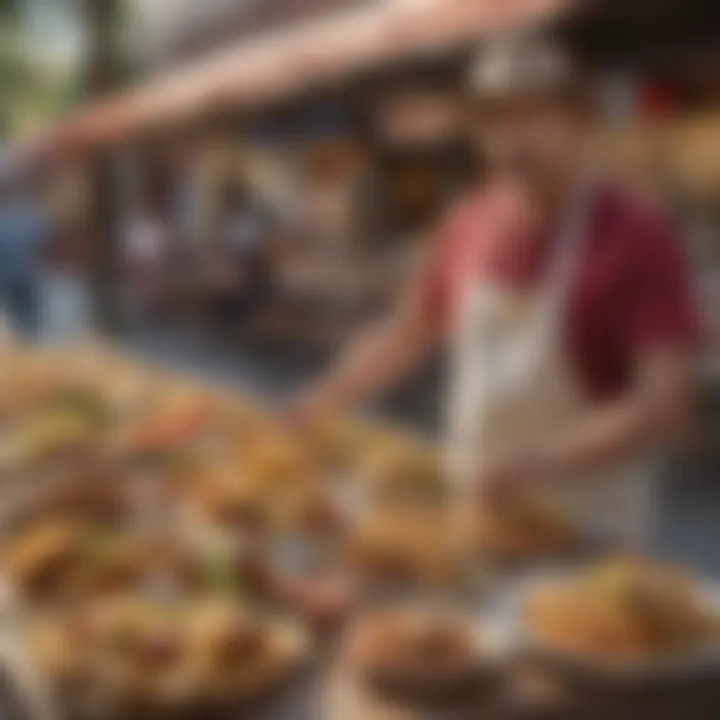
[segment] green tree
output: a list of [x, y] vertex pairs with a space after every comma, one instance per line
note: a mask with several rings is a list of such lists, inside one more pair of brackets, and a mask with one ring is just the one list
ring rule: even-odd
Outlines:
[[[38, 38], [34, 37], [29, 26], [27, 13], [30, 1], [26, 2], [19, 0], [0, 0], [0, 97], [4, 98], [0, 106], [0, 126], [5, 134], [11, 137], [36, 129], [70, 108], [76, 96], [76, 80], [68, 68], [45, 60], [41, 55]], [[72, 0], [59, 0], [53, 6], [56, 10], [64, 6], [69, 10], [72, 6]]]
[[[70, 110], [82, 100], [88, 101], [115, 90], [127, 81], [132, 66], [128, 63], [128, 5], [125, 0], [0, 0], [0, 98], [0, 133], [11, 139], [50, 124], [54, 119]], [[118, 251], [121, 213], [120, 185], [114, 153], [110, 150], [100, 150], [87, 159], [93, 196], [90, 200], [94, 233], [96, 240], [92, 271], [96, 318], [100, 327], [109, 330], [117, 328]], [[57, 41], [58, 27], [61, 41], [63, 33], [75, 34], [84, 51], [79, 64], [66, 65], [55, 62], [44, 43], [50, 33]]]
[[0, 17], [4, 20], [17, 20], [20, 15], [20, 5], [19, 0], [0, 0]]

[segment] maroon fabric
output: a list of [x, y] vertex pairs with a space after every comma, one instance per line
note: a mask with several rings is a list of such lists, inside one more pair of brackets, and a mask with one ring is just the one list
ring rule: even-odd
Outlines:
[[[568, 299], [566, 333], [567, 348], [575, 369], [591, 396], [604, 399], [618, 394], [631, 382], [636, 361], [643, 350], [653, 346], [692, 347], [698, 342], [699, 328], [690, 278], [678, 238], [660, 214], [646, 203], [608, 184], [598, 187], [591, 212], [588, 234]], [[468, 283], [483, 274], [521, 285], [530, 285], [541, 278], [552, 249], [551, 232], [546, 237], [521, 231], [525, 219], [516, 201], [505, 191], [492, 189], [467, 198], [451, 212], [422, 280], [422, 298], [429, 320], [448, 323]]]

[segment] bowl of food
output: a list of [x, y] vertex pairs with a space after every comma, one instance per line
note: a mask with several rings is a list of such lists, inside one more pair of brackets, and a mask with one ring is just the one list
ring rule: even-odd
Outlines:
[[407, 705], [445, 706], [465, 703], [471, 699], [477, 703], [490, 700], [499, 690], [502, 676], [502, 658], [499, 646], [476, 618], [459, 608], [443, 603], [408, 603], [372, 612], [360, 618], [350, 630], [348, 644], [349, 661], [368, 690], [387, 699]]
[[292, 619], [264, 616], [234, 603], [209, 597], [182, 601], [160, 602], [134, 596], [62, 610], [35, 617], [28, 624], [30, 655], [55, 690], [63, 706], [86, 716], [111, 717], [171, 715], [232, 706], [255, 701], [290, 678], [310, 656], [311, 641], [303, 626]]
[[710, 673], [720, 677], [720, 587], [694, 579], [686, 571], [634, 558], [624, 558], [601, 562], [586, 569], [559, 571], [535, 578], [527, 583], [518, 596], [517, 614], [522, 648], [532, 656], [551, 664], [579, 679], [636, 683], [644, 681], [658, 682]]

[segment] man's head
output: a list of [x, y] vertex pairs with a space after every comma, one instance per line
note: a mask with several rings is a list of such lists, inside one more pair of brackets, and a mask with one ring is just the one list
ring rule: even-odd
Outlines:
[[574, 61], [558, 47], [539, 37], [513, 36], [491, 41], [473, 66], [469, 81], [472, 104], [472, 132], [487, 162], [491, 173], [511, 177], [533, 185], [552, 183], [568, 174], [581, 158], [590, 114], [590, 95], [587, 81]]

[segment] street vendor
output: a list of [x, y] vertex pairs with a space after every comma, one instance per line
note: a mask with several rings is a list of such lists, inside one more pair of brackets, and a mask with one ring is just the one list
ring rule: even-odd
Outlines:
[[588, 171], [593, 104], [587, 77], [559, 47], [538, 36], [493, 40], [473, 67], [469, 81], [473, 135], [490, 175], [451, 210], [439, 231], [430, 258], [393, 313], [360, 337], [340, 358], [338, 364], [298, 399], [293, 418], [307, 422], [341, 411], [385, 389], [407, 374], [437, 344], [447, 340], [451, 353], [448, 454], [452, 476], [461, 490], [471, 488], [492, 503], [510, 502], [526, 493], [558, 506], [584, 530], [634, 546], [651, 538], [653, 514], [653, 459], [657, 450], [679, 435], [691, 415], [693, 355], [698, 331], [690, 282], [678, 240], [657, 208]]

